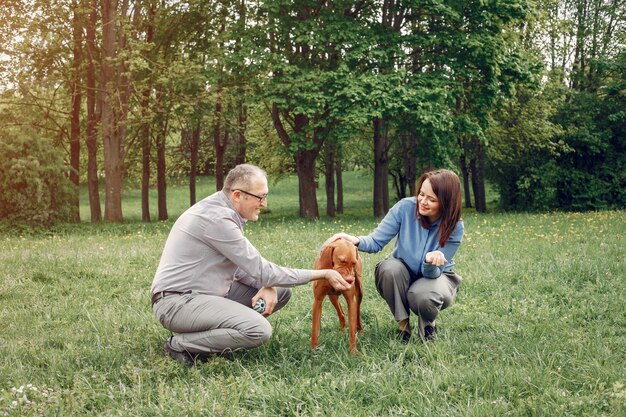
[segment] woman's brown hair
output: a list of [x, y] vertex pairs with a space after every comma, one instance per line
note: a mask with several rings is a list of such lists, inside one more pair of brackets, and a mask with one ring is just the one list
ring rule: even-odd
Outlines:
[[[416, 192], [418, 196], [425, 180], [429, 180], [434, 193], [438, 198], [440, 206], [439, 245], [443, 247], [453, 232], [457, 223], [461, 217], [461, 207], [462, 207], [460, 182], [458, 177], [453, 171], [441, 169], [424, 173], [421, 177]], [[419, 215], [419, 204], [416, 208], [416, 215], [422, 226], [427, 229], [430, 225], [428, 218]]]

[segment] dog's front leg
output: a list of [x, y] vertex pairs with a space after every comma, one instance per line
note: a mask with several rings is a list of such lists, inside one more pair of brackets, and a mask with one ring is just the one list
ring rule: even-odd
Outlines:
[[315, 349], [318, 345], [318, 341], [320, 332], [321, 320], [322, 309], [323, 297], [319, 298], [315, 297], [313, 302], [312, 311], [312, 321], [311, 344], [311, 349]]
[[357, 294], [351, 293], [353, 294], [344, 293], [347, 303], [348, 312], [349, 330], [350, 334], [349, 335], [350, 352], [353, 354], [357, 354], [357, 332], [359, 327], [360, 317], [359, 310], [359, 306], [357, 298]]
[[337, 313], [339, 321], [340, 332], [341, 330], [342, 332], [345, 327], [346, 322], [345, 319], [345, 315], [343, 310], [339, 301], [339, 296], [337, 295], [329, 295], [328, 297], [335, 308], [337, 312]]

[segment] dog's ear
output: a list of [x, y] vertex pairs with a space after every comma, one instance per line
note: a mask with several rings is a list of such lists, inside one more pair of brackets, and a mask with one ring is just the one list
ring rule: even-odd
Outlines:
[[359, 279], [362, 275], [362, 260], [359, 254], [358, 248], [355, 246], [356, 255], [355, 274]]
[[356, 247], [355, 246], [356, 254], [355, 275], [355, 285], [359, 286], [358, 287], [359, 294], [363, 294], [363, 286], [361, 276], [362, 278], [362, 272], [363, 264], [362, 259], [359, 254], [358, 248]]
[[314, 268], [317, 269], [333, 269], [332, 257], [333, 259], [333, 253], [335, 246], [332, 242], [322, 248], [316, 260]]

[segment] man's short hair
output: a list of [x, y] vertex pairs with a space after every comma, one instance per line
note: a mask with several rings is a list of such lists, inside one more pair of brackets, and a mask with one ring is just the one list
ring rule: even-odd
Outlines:
[[252, 185], [252, 179], [259, 176], [267, 178], [266, 172], [262, 169], [256, 166], [249, 164], [240, 164], [231, 169], [227, 175], [223, 187], [223, 191], [228, 192], [238, 189], [248, 190]]

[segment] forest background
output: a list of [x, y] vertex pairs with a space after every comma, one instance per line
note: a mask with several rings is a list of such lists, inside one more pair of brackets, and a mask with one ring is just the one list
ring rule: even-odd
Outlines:
[[[0, 415], [226, 415], [385, 415], [464, 416], [625, 416], [624, 351], [626, 240], [626, 4], [621, 0], [389, 0], [337, 1], [235, 0], [0, 0], [0, 320], [4, 325], [0, 345]], [[338, 338], [334, 312], [324, 313], [321, 349], [310, 351], [310, 287], [296, 288], [288, 309], [271, 318], [275, 336], [262, 348], [243, 353], [234, 361], [216, 360], [189, 370], [162, 356], [161, 347], [168, 335], [149, 310], [150, 283], [172, 221], [188, 206], [222, 184], [227, 169], [243, 161], [261, 165], [280, 186], [271, 183], [270, 212], [246, 228], [246, 235], [269, 260], [294, 267], [311, 268], [318, 245], [334, 232], [369, 233], [394, 200], [409, 194], [420, 172], [435, 166], [454, 169], [463, 180], [466, 233], [457, 261], [464, 283], [454, 306], [441, 315], [437, 343], [401, 345], [394, 340], [396, 327], [371, 280], [376, 263], [390, 254], [391, 248], [365, 259], [364, 334], [359, 337], [359, 356], [348, 355], [346, 334]], [[508, 212], [483, 213], [496, 202]]]
[[[383, 217], [392, 201], [412, 193], [417, 175], [430, 167], [450, 167], [462, 176], [466, 207], [486, 211], [485, 183], [493, 184], [503, 209], [583, 211], [626, 207], [626, 3], [616, 0], [479, 0], [457, 1], [363, 0], [359, 1], [133, 0], [2, 0], [0, 18], [0, 218], [8, 222], [40, 225], [81, 221], [79, 187], [87, 186], [91, 221], [123, 222], [122, 201], [124, 187], [141, 188], [143, 221], [168, 219], [167, 184], [187, 177], [191, 204], [195, 203], [197, 175], [214, 175], [218, 190], [229, 167], [245, 161], [263, 166], [274, 179], [293, 172], [298, 176], [299, 215], [307, 219], [321, 216], [316, 194], [319, 174], [324, 176], [327, 216], [343, 211], [342, 172], [363, 169], [373, 178], [372, 214]], [[157, 208], [150, 210], [150, 190], [157, 189]]]

